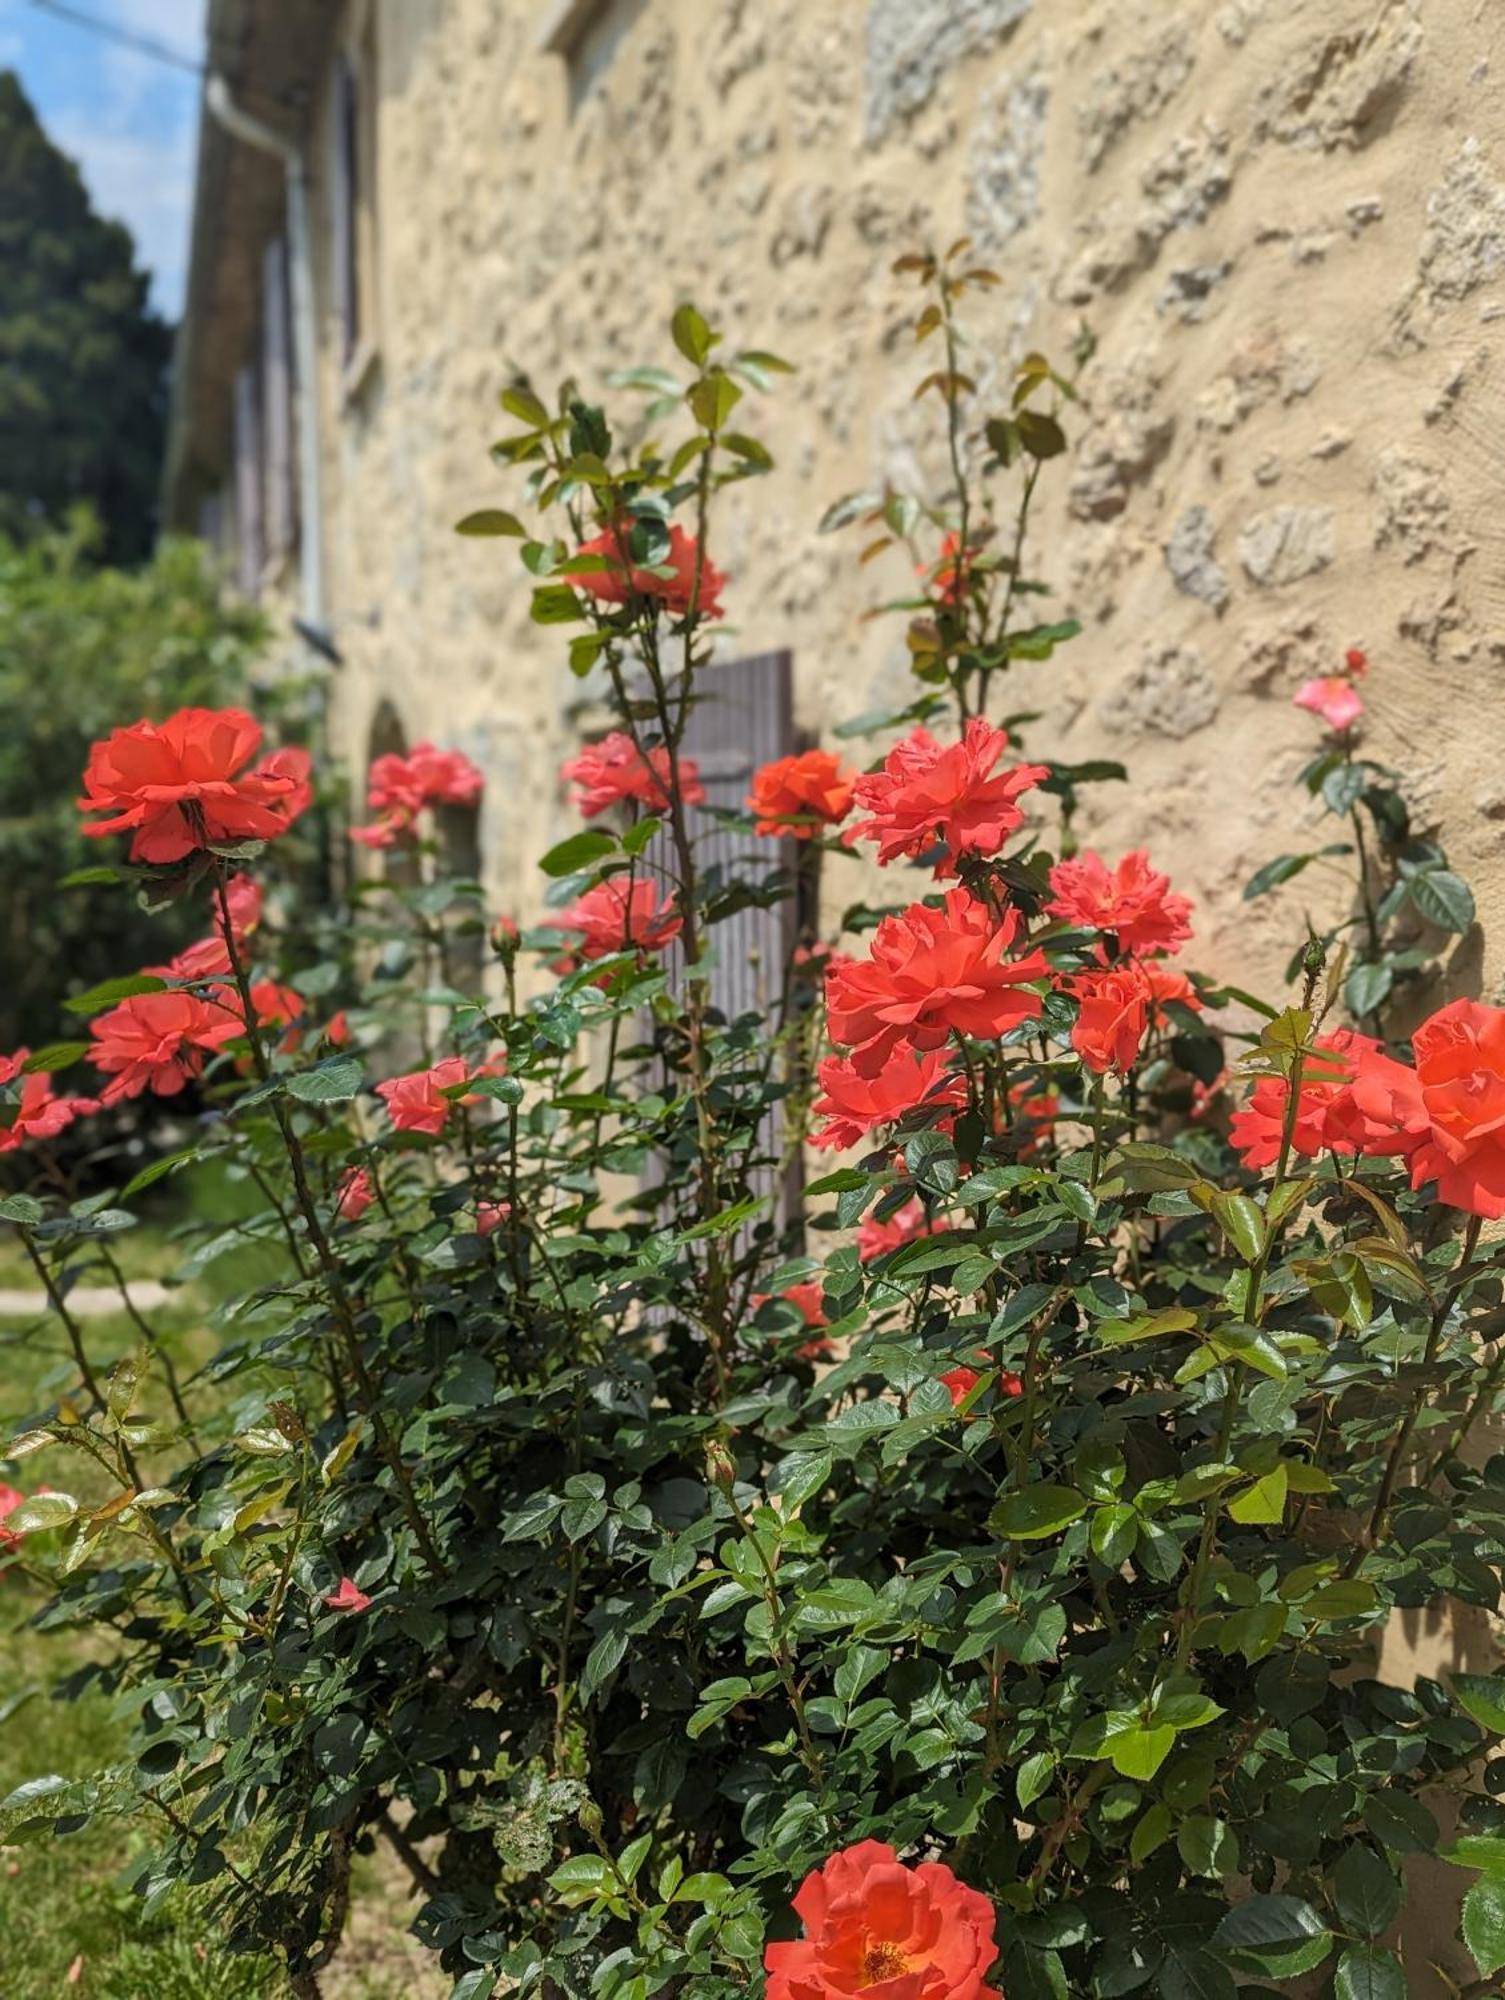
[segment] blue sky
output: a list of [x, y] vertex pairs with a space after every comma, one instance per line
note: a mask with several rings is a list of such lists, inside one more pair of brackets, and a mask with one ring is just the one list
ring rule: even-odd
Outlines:
[[[25, 0], [0, 0], [0, 68], [16, 68], [53, 141], [79, 162], [97, 210], [128, 225], [136, 239], [138, 261], [152, 271], [158, 308], [175, 318], [181, 306], [185, 279], [200, 87], [195, 77], [113, 44]], [[202, 53], [205, 0], [67, 0], [73, 8], [196, 57]]]

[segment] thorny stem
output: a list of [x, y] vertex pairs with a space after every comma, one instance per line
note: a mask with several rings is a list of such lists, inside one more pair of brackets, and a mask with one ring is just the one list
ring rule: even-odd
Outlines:
[[100, 1244], [101, 1254], [120, 1294], [126, 1313], [141, 1334], [153, 1356], [160, 1362], [173, 1406], [196, 1457], [202, 1457], [202, 1452], [193, 1423], [183, 1398], [178, 1374], [170, 1352], [140, 1311], [132, 1298], [127, 1281], [108, 1245]]
[[740, 1507], [729, 1482], [724, 1489], [729, 1507], [746, 1541], [752, 1548], [764, 1578], [764, 1597], [769, 1617], [769, 1643], [775, 1666], [790, 1703], [801, 1745], [801, 1759], [813, 1780], [824, 1795], [828, 1782], [824, 1763], [811, 1732], [795, 1665], [795, 1655], [783, 1631], [784, 1609], [779, 1593], [776, 1570], [755, 1530]]
[[[444, 1575], [444, 1565], [416, 1497], [409, 1473], [387, 1424], [363, 1354], [354, 1309], [311, 1188], [303, 1147], [284, 1104], [273, 1094], [269, 1103], [290, 1166], [296, 1201], [309, 1236], [362, 1405], [362, 1413], [371, 1421], [377, 1445], [395, 1481], [399, 1498], [427, 1567], [436, 1576]], [[247, 973], [241, 955], [228, 900], [225, 862], [217, 858], [214, 878], [222, 934], [240, 1001], [242, 1018], [259, 1081], [271, 1082], [271, 1070], [257, 1022]]]

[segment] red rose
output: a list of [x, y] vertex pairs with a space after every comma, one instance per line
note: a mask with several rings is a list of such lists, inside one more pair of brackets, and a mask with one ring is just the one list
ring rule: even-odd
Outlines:
[[336, 1591], [322, 1599], [326, 1606], [336, 1611], [359, 1613], [369, 1609], [371, 1599], [357, 1587], [351, 1578], [342, 1575]]
[[1176, 1002], [1199, 1011], [1203, 1005], [1186, 976], [1153, 961], [1130, 961], [1117, 966], [1078, 973], [1064, 982], [1065, 990], [1078, 1000], [1079, 1012], [1070, 1040], [1086, 1067], [1098, 1075], [1111, 1070], [1123, 1075], [1134, 1066], [1149, 1027], [1165, 1023], [1167, 1003]]
[[377, 1199], [375, 1185], [369, 1171], [363, 1168], [351, 1168], [343, 1176], [337, 1189], [336, 1212], [341, 1219], [352, 1223], [358, 1221]]
[[901, 1041], [923, 1050], [939, 1047], [955, 1033], [991, 1041], [1041, 1014], [1041, 999], [1027, 984], [1049, 976], [1046, 961], [1038, 950], [1013, 960], [1005, 957], [1021, 926], [1017, 912], [1008, 909], [1000, 919], [984, 904], [959, 887], [948, 892], [942, 909], [916, 903], [900, 915], [884, 918], [875, 932], [869, 959], [834, 967], [826, 981], [828, 1019], [832, 1040], [852, 1047], [855, 1066], [864, 1075], [875, 1076]]
[[159, 991], [132, 996], [90, 1022], [93, 1064], [111, 1078], [101, 1095], [101, 1103], [109, 1105], [149, 1089], [160, 1095], [175, 1095], [202, 1069], [205, 1053], [214, 1052], [241, 1031], [241, 1025], [221, 1006], [187, 991]]
[[210, 844], [276, 838], [287, 826], [284, 803], [296, 788], [290, 776], [243, 772], [263, 741], [260, 726], [243, 710], [190, 708], [178, 711], [162, 726], [144, 720], [92, 745], [85, 774], [81, 811], [114, 815], [82, 828], [91, 838], [132, 829], [132, 860], [168, 864]]
[[387, 753], [374, 760], [368, 778], [368, 808], [378, 815], [374, 823], [350, 829], [350, 837], [371, 848], [388, 848], [412, 828], [421, 810], [432, 805], [473, 805], [484, 791], [484, 776], [475, 764], [460, 751], [441, 751], [425, 740], [407, 754]]
[[[1304, 1065], [1291, 1143], [1294, 1154], [1308, 1158], [1327, 1150], [1344, 1154], [1382, 1154], [1401, 1150], [1393, 1109], [1393, 1093], [1413, 1091], [1415, 1075], [1386, 1055], [1380, 1042], [1346, 1027], [1316, 1040], [1313, 1057]], [[1272, 1164], [1280, 1155], [1290, 1089], [1283, 1077], [1269, 1076], [1258, 1079], [1248, 1102], [1230, 1120], [1230, 1140], [1246, 1165], [1257, 1170]], [[1362, 1091], [1356, 1087], [1359, 1076], [1366, 1078]]]
[[727, 580], [708, 557], [700, 558], [697, 539], [678, 525], [670, 525], [668, 547], [651, 568], [630, 566], [622, 558], [632, 528], [626, 522], [583, 543], [579, 556], [605, 558], [610, 567], [566, 574], [565, 581], [609, 604], [626, 604], [634, 596], [659, 602], [671, 615], [687, 614], [696, 583], [697, 561], [699, 568], [698, 610], [700, 617], [715, 618], [724, 614], [718, 597]]
[[[669, 810], [673, 775], [668, 747], [657, 746], [642, 754], [625, 732], [612, 732], [595, 744], [591, 744], [561, 767], [561, 777], [577, 786], [576, 804], [583, 817], [594, 818], [618, 803], [631, 799], [653, 814]], [[703, 804], [706, 795], [694, 760], [681, 758], [678, 763], [680, 798], [685, 805]]]
[[802, 1940], [766, 1946], [767, 2000], [923, 2000], [1003, 2000], [998, 1990], [982, 1983], [997, 1956], [994, 1908], [987, 1898], [960, 1882], [945, 1864], [930, 1862], [912, 1868], [900, 1863], [893, 1848], [871, 1839], [836, 1854], [806, 1879], [793, 1902], [806, 1932]]
[[23, 1071], [31, 1052], [23, 1047], [8, 1057], [0, 1057], [0, 1086], [17, 1084], [18, 1100], [13, 1106], [0, 1101], [0, 1153], [11, 1151], [32, 1140], [57, 1137], [78, 1117], [92, 1114], [100, 1108], [96, 1099], [57, 1095], [50, 1074], [40, 1071], [28, 1074]]
[[923, 579], [927, 576], [941, 604], [954, 608], [963, 601], [971, 586], [974, 562], [980, 551], [975, 545], [962, 549], [959, 533], [949, 530], [943, 538], [938, 562], [928, 570], [922, 565], [919, 572]]
[[477, 1094], [455, 1096], [456, 1088], [485, 1073], [492, 1073], [495, 1065], [487, 1064], [472, 1070], [461, 1056], [446, 1057], [430, 1068], [406, 1074], [377, 1084], [377, 1092], [385, 1101], [391, 1123], [396, 1130], [421, 1132], [433, 1136], [439, 1136], [456, 1104], [471, 1104], [481, 1101]]
[[932, 1222], [918, 1197], [914, 1197], [882, 1221], [870, 1215], [860, 1223], [857, 1242], [859, 1261], [866, 1264], [911, 1242], [947, 1231], [950, 1226], [943, 1218]]
[[[1394, 1088], [1391, 1114], [1407, 1125], [1400, 1142], [1409, 1150], [1413, 1186], [1435, 1179], [1440, 1202], [1488, 1220], [1505, 1216], [1505, 1009], [1461, 999], [1439, 1010], [1411, 1038], [1416, 1065], [1414, 1082]], [[1367, 1088], [1373, 1092], [1377, 1083], [1371, 1076]]]
[[252, 776], [289, 781], [292, 789], [273, 804], [272, 809], [282, 820], [285, 827], [289, 826], [313, 804], [314, 793], [311, 778], [313, 758], [307, 749], [295, 745], [275, 749], [262, 759], [255, 768]]
[[756, 816], [755, 833], [761, 836], [789, 835], [798, 839], [810, 839], [822, 826], [839, 824], [851, 808], [854, 780], [832, 752], [813, 749], [765, 764], [756, 771], [746, 803]]
[[1169, 877], [1150, 868], [1146, 850], [1131, 850], [1111, 872], [1099, 856], [1091, 852], [1058, 863], [1049, 871], [1054, 897], [1046, 906], [1048, 913], [1072, 924], [1109, 934], [1116, 940], [1119, 954], [1135, 956], [1156, 951], [1176, 951], [1191, 935], [1189, 899], [1170, 890]]
[[936, 871], [939, 876], [955, 875], [957, 859], [964, 854], [994, 856], [1023, 819], [1017, 798], [1049, 775], [1047, 766], [1019, 765], [997, 774], [994, 769], [1010, 743], [1006, 732], [977, 717], [968, 720], [961, 743], [943, 747], [922, 727], [891, 749], [881, 772], [856, 778], [854, 789], [857, 804], [872, 816], [852, 827], [844, 838], [876, 840], [880, 866], [902, 857], [920, 857], [941, 841], [949, 855]]
[[948, 1052], [943, 1048], [920, 1052], [908, 1044], [898, 1043], [873, 1075], [863, 1073], [850, 1057], [832, 1056], [819, 1063], [818, 1078], [822, 1093], [812, 1106], [813, 1115], [828, 1121], [810, 1138], [813, 1147], [846, 1149], [857, 1144], [876, 1128], [889, 1125], [920, 1106], [962, 1108], [968, 1102], [965, 1078], [948, 1070]]
[[557, 918], [550, 919], [547, 927], [580, 934], [579, 953], [587, 961], [635, 947], [645, 950], [660, 950], [681, 932], [682, 922], [667, 896], [661, 904], [653, 883], [616, 875], [588, 891]]

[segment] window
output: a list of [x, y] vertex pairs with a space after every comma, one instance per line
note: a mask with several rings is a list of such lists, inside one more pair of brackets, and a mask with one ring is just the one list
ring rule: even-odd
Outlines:
[[233, 391], [233, 449], [235, 528], [238, 585], [247, 598], [255, 598], [260, 590], [265, 559], [263, 492], [261, 381], [259, 367], [252, 360], [236, 374]]
[[351, 11], [349, 39], [336, 55], [331, 78], [330, 133], [330, 251], [335, 312], [348, 394], [358, 387], [376, 353], [376, 126], [378, 87], [373, 9], [369, 0], [361, 0]]

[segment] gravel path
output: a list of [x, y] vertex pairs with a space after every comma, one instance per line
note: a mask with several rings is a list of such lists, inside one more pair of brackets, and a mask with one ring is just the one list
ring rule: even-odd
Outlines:
[[[81, 1317], [99, 1316], [123, 1310], [119, 1290], [112, 1286], [78, 1286], [67, 1295], [69, 1309]], [[41, 1318], [49, 1309], [46, 1295], [40, 1291], [0, 1288], [0, 1320]], [[131, 1302], [139, 1310], [147, 1312], [163, 1305], [169, 1297], [167, 1289], [156, 1280], [135, 1281], [127, 1285]]]

